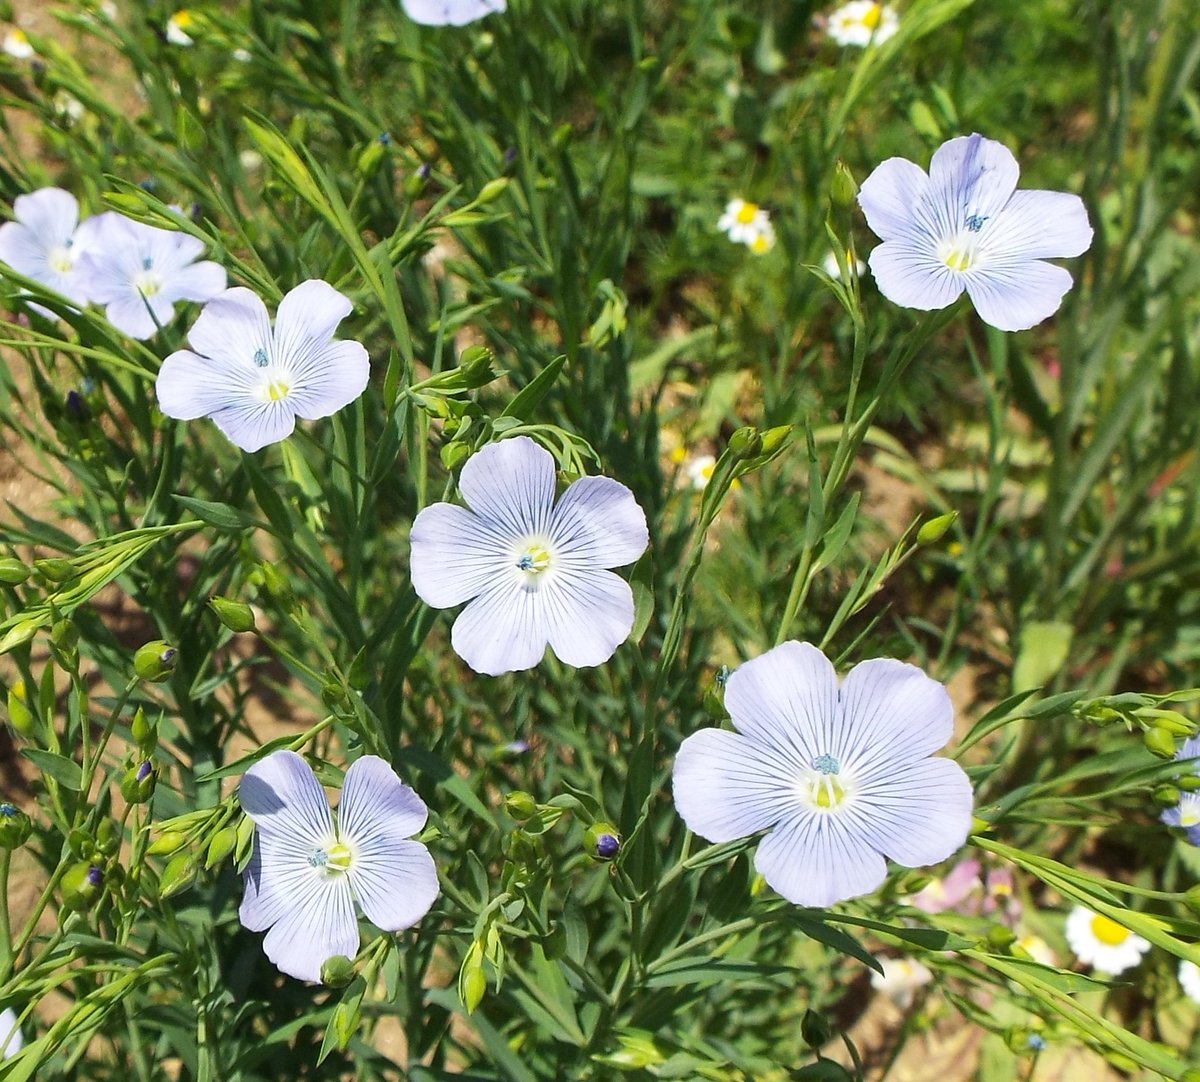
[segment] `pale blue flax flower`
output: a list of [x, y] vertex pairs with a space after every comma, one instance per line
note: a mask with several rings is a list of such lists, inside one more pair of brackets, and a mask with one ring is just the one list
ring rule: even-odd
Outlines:
[[493, 13], [500, 13], [506, 11], [506, 0], [402, 0], [402, 5], [405, 12], [414, 22], [428, 26], [462, 26]]
[[263, 301], [248, 288], [236, 287], [225, 291], [206, 305], [187, 336], [193, 350], [180, 350], [165, 358], [155, 384], [160, 408], [171, 418], [191, 420], [206, 416], [241, 450], [253, 452], [292, 434], [297, 417], [309, 420], [327, 417], [360, 397], [369, 380], [369, 356], [360, 342], [332, 338], [337, 325], [352, 309], [351, 301], [326, 282], [313, 279], [296, 286], [281, 300], [273, 328]]
[[949, 759], [931, 757], [953, 734], [953, 710], [945, 688], [915, 667], [892, 659], [870, 659], [852, 668], [840, 686], [833, 666], [818, 648], [791, 640], [740, 666], [728, 678], [724, 701], [736, 731], [707, 728], [684, 739], [675, 761], [673, 783], [675, 806], [691, 831], [720, 844], [766, 830], [755, 855], [755, 868], [780, 895], [797, 905], [825, 906], [874, 891], [885, 879], [887, 857], [909, 868], [938, 863], [953, 854], [965, 841], [972, 819], [972, 788], [961, 766]]
[[[98, 218], [89, 218], [80, 224], [78, 203], [73, 195], [62, 189], [48, 187], [15, 198], [13, 205], [14, 221], [0, 225], [0, 260], [21, 274], [46, 286], [82, 308], [89, 301], [87, 276], [80, 267], [80, 257], [94, 242]], [[56, 319], [58, 315], [41, 305], [27, 302], [32, 310], [50, 319]]]
[[933, 154], [928, 175], [915, 163], [899, 157], [883, 161], [863, 183], [858, 198], [869, 225], [885, 241], [871, 252], [869, 263], [881, 293], [898, 305], [924, 310], [945, 309], [966, 290], [982, 320], [999, 329], [1013, 332], [1031, 327], [1055, 313], [1073, 282], [1070, 273], [1044, 259], [1079, 256], [1089, 248], [1093, 235], [1082, 200], [1073, 194], [1036, 190], [1016, 190], [1019, 168], [1013, 155], [999, 142], [974, 134], [949, 140]]
[[86, 277], [89, 299], [105, 308], [105, 316], [111, 325], [134, 339], [147, 339], [173, 318], [175, 305], [181, 301], [205, 302], [219, 294], [226, 286], [225, 270], [214, 261], [196, 261], [204, 251], [204, 243], [191, 235], [150, 226], [109, 211], [95, 218], [95, 238], [78, 262]]
[[[1161, 812], [1161, 821], [1170, 826], [1180, 828], [1185, 832], [1188, 841], [1194, 845], [1200, 845], [1200, 792], [1183, 792], [1177, 805]], [[1194, 736], [1186, 740], [1175, 756], [1176, 760], [1196, 760], [1200, 755], [1200, 736]], [[1198, 773], [1194, 761], [1187, 769], [1187, 773], [1192, 774]]]
[[353, 958], [360, 946], [355, 901], [373, 924], [387, 932], [410, 928], [426, 914], [439, 892], [437, 873], [427, 847], [411, 838], [426, 824], [427, 807], [381, 757], [362, 756], [346, 772], [336, 822], [313, 771], [302, 757], [292, 751], [276, 751], [248, 769], [237, 791], [242, 808], [255, 824], [254, 852], [245, 872], [245, 894], [238, 913], [242, 924], [251, 931], [266, 931], [264, 953], [283, 972], [298, 979], [319, 981], [323, 964], [337, 954]]
[[555, 503], [555, 463], [552, 455], [529, 437], [519, 436], [485, 446], [463, 465], [458, 487], [469, 508], [446, 503], [433, 504], [419, 512], [411, 532], [411, 576], [416, 594], [436, 609], [470, 602], [453, 624], [451, 639], [454, 650], [477, 672], [493, 675], [532, 668], [540, 662], [548, 644], [560, 660], [572, 666], [596, 666], [608, 660], [633, 629], [634, 604], [630, 585], [609, 569], [635, 562], [648, 545], [647, 519], [628, 487], [607, 477], [579, 477]]

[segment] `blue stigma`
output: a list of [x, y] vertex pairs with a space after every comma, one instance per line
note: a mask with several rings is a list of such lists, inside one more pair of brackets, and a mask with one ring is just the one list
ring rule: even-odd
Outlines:
[[73, 245], [74, 239], [69, 237], [63, 243], [63, 248], [70, 249]]
[[260, 368], [268, 367], [269, 361], [266, 352], [261, 348], [257, 348], [254, 354], [253, 360], [255, 365]]
[[966, 218], [965, 224], [968, 230], [976, 233], [980, 231], [984, 223], [990, 216], [981, 216], [977, 214], [972, 214]]
[[307, 859], [308, 864], [314, 868], [320, 868], [325, 866], [328, 862], [328, 855], [324, 849], [317, 848], [313, 850]]
[[517, 562], [517, 567], [521, 570], [526, 571], [530, 571], [534, 569], [533, 557], [528, 553], [526, 553], [519, 558]]
[[142, 269], [147, 271], [151, 270], [153, 265], [153, 261], [151, 257], [145, 257], [142, 261]]
[[9, 818], [16, 816], [19, 813], [15, 806], [7, 802], [0, 803], [0, 817]]
[[812, 768], [820, 773], [828, 775], [837, 774], [840, 770], [840, 766], [837, 759], [831, 755], [827, 754], [823, 754], [814, 760], [812, 764]]

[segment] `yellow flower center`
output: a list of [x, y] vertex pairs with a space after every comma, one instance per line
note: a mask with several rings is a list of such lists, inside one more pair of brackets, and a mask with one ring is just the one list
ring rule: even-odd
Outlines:
[[800, 781], [800, 795], [813, 807], [822, 811], [831, 811], [839, 807], [846, 799], [848, 790], [840, 776], [840, 766], [836, 758], [825, 753], [813, 761], [811, 769]]
[[68, 246], [60, 245], [51, 250], [48, 256], [48, 264], [53, 271], [59, 274], [65, 274], [71, 271], [73, 264]]
[[1131, 934], [1129, 930], [1106, 916], [1097, 914], [1092, 917], [1091, 924], [1091, 931], [1097, 941], [1106, 946], [1118, 946], [1126, 941]]
[[861, 19], [861, 24], [868, 29], [875, 29], [879, 24], [882, 14], [881, 5], [877, 3], [871, 6], [863, 15]]
[[186, 9], [181, 9], [171, 17], [170, 22], [179, 29], [186, 30], [194, 26], [195, 21], [190, 11]]
[[535, 543], [527, 547], [517, 560], [517, 567], [530, 575], [537, 575], [544, 571], [550, 566], [551, 558], [549, 551], [542, 545]]
[[952, 240], [943, 243], [938, 252], [939, 259], [951, 270], [957, 273], [963, 273], [971, 269], [977, 262], [977, 246], [974, 239], [960, 235]]
[[281, 401], [287, 397], [290, 392], [290, 385], [283, 379], [276, 378], [268, 381], [265, 386], [265, 393], [268, 400], [274, 402]]
[[734, 216], [736, 221], [740, 224], [747, 225], [753, 222], [758, 212], [759, 208], [755, 203], [744, 202]]
[[11, 44], [18, 47], [28, 45], [29, 41], [27, 34], [22, 30], [18, 28], [13, 28], [9, 33], [9, 40]]
[[1180, 825], [1183, 827], [1191, 827], [1200, 823], [1200, 802], [1194, 801], [1189, 801], [1185, 805], [1181, 805], [1180, 812]]
[[163, 288], [163, 281], [161, 276], [147, 266], [133, 278], [134, 287], [146, 298], [156, 296]]
[[759, 233], [750, 241], [749, 248], [756, 254], [763, 254], [771, 249], [772, 243], [770, 238], [767, 234]]
[[347, 872], [351, 866], [353, 854], [350, 848], [341, 842], [336, 842], [327, 847], [314, 849], [308, 858], [308, 864], [327, 878], [335, 877]]

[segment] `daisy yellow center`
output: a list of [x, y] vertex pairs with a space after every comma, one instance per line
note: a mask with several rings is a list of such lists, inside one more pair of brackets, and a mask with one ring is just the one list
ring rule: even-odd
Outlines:
[[881, 5], [877, 3], [865, 11], [861, 18], [861, 25], [869, 29], [875, 29], [879, 24], [882, 14]]
[[182, 30], [189, 29], [194, 26], [194, 19], [190, 12], [186, 9], [181, 9], [171, 17], [170, 22], [176, 27]]
[[70, 252], [70, 241], [64, 244], [53, 248], [48, 255], [47, 260], [51, 270], [59, 274], [66, 274], [72, 269], [73, 263]]
[[1097, 914], [1092, 917], [1090, 927], [1093, 935], [1100, 944], [1111, 947], [1119, 946], [1127, 940], [1131, 933], [1124, 927], [1106, 916]]
[[760, 233], [751, 240], [749, 246], [755, 254], [762, 254], [768, 251], [772, 245], [768, 235]]
[[734, 216], [736, 221], [740, 224], [747, 225], [752, 223], [759, 210], [758, 206], [754, 203], [744, 202]]
[[317, 847], [310, 854], [308, 858], [308, 864], [327, 878], [335, 877], [347, 872], [351, 866], [353, 854], [349, 847], [340, 842], [336, 842], [326, 847]]

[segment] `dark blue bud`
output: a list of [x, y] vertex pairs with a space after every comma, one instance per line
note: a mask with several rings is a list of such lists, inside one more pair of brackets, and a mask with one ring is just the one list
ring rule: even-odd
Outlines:
[[86, 874], [86, 879], [91, 886], [98, 888], [103, 885], [103, 874], [100, 868], [95, 865], [91, 865]]
[[136, 779], [139, 783], [145, 780], [152, 773], [152, 764], [147, 760], [141, 763], [137, 770]]

